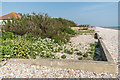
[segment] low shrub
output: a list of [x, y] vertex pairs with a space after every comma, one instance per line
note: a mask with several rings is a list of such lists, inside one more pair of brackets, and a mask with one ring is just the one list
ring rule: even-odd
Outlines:
[[79, 30], [75, 33], [77, 34], [81, 34], [79, 35], [86, 34], [84, 35], [90, 34], [95, 32], [95, 30], [85, 29], [87, 30]]
[[93, 54], [93, 52], [89, 51], [90, 52], [86, 52], [89, 54]]
[[68, 27], [67, 29], [66, 27], [66, 33], [74, 35], [76, 34], [75, 31]]
[[73, 53], [73, 51], [67, 49], [66, 48], [65, 53], [70, 54], [72, 55]]
[[83, 58], [84, 57], [79, 57], [78, 60], [82, 60]]
[[88, 30], [88, 28], [84, 28], [81, 30]]
[[88, 57], [88, 53], [86, 53], [82, 56], [84, 57]]
[[[3, 24], [6, 24], [2, 27], [2, 31], [5, 31], [14, 33], [20, 35], [30, 34], [35, 37], [36, 36], [44, 36], [46, 39], [46, 37], [48, 38], [55, 39], [57, 41], [62, 41], [66, 42], [66, 39], [68, 42], [71, 35], [75, 35], [76, 34], [75, 31], [74, 31], [69, 27], [72, 26], [76, 26], [76, 24], [72, 21], [66, 19], [60, 18], [52, 18], [50, 17], [46, 14], [37, 14], [33, 13], [32, 15], [26, 14], [22, 15], [22, 17], [20, 20], [19, 18], [17, 19], [11, 18], [13, 19], [8, 19], [7, 23], [6, 21], [3, 21]], [[13, 21], [10, 21], [11, 20]]]
[[78, 49], [74, 49], [74, 51], [80, 51]]
[[82, 52], [78, 52], [77, 55], [81, 56], [82, 54]]
[[[4, 40], [2, 40], [2, 52], [0, 54], [2, 58], [0, 58], [0, 62], [1, 61], [8, 58], [31, 58], [35, 59], [37, 55], [39, 55], [44, 58], [56, 58], [55, 53], [60, 51], [62, 50], [62, 46], [63, 42], [56, 43], [55, 40], [48, 38], [46, 38], [42, 39], [41, 37], [37, 38], [33, 37], [33, 38], [29, 38], [29, 36], [25, 37], [27, 36], [20, 36], [17, 38], [12, 39], [8, 37]], [[32, 41], [30, 40], [32, 39]]]
[[90, 46], [91, 47], [95, 47], [97, 45], [95, 43], [91, 43]]
[[64, 59], [66, 58], [66, 55], [62, 55], [61, 58]]
[[3, 32], [2, 35], [2, 39], [6, 40], [7, 39], [13, 39], [14, 38], [14, 34], [10, 32]]
[[29, 58], [28, 55], [32, 54], [36, 54], [31, 51], [31, 44], [30, 43], [26, 41], [21, 39], [22, 40], [18, 39], [10, 40], [12, 39], [5, 39], [7, 40], [3, 40], [2, 43], [2, 55], [1, 53], [3, 59], [4, 58]]

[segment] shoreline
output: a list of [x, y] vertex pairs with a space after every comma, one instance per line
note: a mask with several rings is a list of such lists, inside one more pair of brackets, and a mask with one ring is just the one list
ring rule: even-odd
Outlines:
[[95, 31], [99, 31], [97, 32], [103, 39], [103, 41], [105, 45], [110, 53], [116, 64], [118, 61], [118, 42], [119, 44], [118, 39], [118, 35], [119, 37], [118, 32], [119, 30], [108, 28], [99, 27], [95, 27]]
[[120, 28], [116, 27], [115, 28], [111, 27], [105, 27], [95, 26], [96, 29], [96, 27], [101, 28], [114, 30], [120, 30]]

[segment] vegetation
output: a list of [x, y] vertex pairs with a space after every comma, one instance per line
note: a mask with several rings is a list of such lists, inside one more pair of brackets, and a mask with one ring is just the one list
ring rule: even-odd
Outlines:
[[[94, 30], [89, 30], [87, 29], [78, 31], [78, 32], [73, 31], [70, 27], [72, 26], [76, 26], [76, 24], [72, 21], [61, 18], [52, 18], [50, 17], [46, 14], [37, 14], [33, 13], [33, 15], [26, 14], [22, 15], [22, 17], [20, 20], [19, 18], [17, 19], [12, 18], [12, 21], [8, 20], [7, 22], [3, 21], [3, 24], [5, 24], [2, 28], [2, 32], [1, 37], [2, 41], [1, 46], [2, 51], [0, 53], [0, 61], [5, 60], [11, 58], [23, 58], [30, 59], [28, 58], [36, 59], [36, 57], [47, 58], [57, 59], [56, 53], [62, 51], [65, 53], [72, 55], [74, 52], [74, 51], [78, 52], [76, 53], [79, 57], [78, 60], [82, 60], [84, 56], [84, 58], [90, 56], [88, 55], [89, 53], [92, 58], [95, 54], [95, 47], [97, 47], [97, 45], [95, 44], [90, 44], [90, 51], [84, 54], [76, 48], [76, 49], [73, 48], [71, 42], [70, 44], [71, 48], [69, 49], [68, 49], [65, 47], [63, 47], [64, 44], [68, 42], [70, 37], [73, 35], [83, 33], [87, 34], [88, 33], [94, 32]], [[62, 55], [61, 58], [64, 59], [66, 58], [66, 55]]]
[[81, 34], [79, 35], [85, 34], [85, 35], [93, 33], [95, 33], [95, 30], [89, 29], [86, 29], [82, 30], [76, 31], [76, 34]]
[[12, 18], [12, 20], [11, 22], [9, 18], [7, 22], [6, 21], [2, 21], [4, 22], [2, 23], [6, 25], [3, 27], [2, 26], [2, 30], [5, 30], [6, 32], [10, 32], [20, 35], [31, 34], [31, 37], [35, 37], [39, 35], [40, 36], [49, 38], [54, 39], [58, 42], [58, 41], [62, 41], [65, 42], [69, 41], [70, 35], [74, 35], [76, 33], [69, 27], [71, 26], [75, 26], [76, 24], [72, 21], [61, 18], [52, 18], [50, 17], [46, 14], [37, 14], [33, 13], [33, 15], [26, 14], [22, 15], [22, 17], [20, 20], [19, 18], [17, 19]]
[[25, 36], [16, 35], [10, 32], [6, 32], [2, 33], [2, 50], [1, 54], [0, 52], [1, 56], [0, 60], [4, 60], [8, 58], [31, 58], [35, 59], [37, 55], [38, 56], [39, 56], [43, 58], [54, 58], [52, 59], [56, 58], [55, 53], [60, 51], [61, 49], [62, 51], [62, 44], [65, 44], [62, 42], [56, 43], [55, 40], [48, 38], [46, 38], [42, 39], [41, 37], [37, 38], [38, 37], [29, 38], [28, 40], [28, 36], [24, 35]]
[[81, 56], [82, 54], [82, 52], [78, 52], [77, 55]]
[[[74, 32], [70, 27], [71, 26], [75, 26], [76, 24], [72, 21], [61, 18], [52, 18], [50, 17], [46, 14], [37, 14], [33, 13], [32, 15], [26, 14], [22, 15], [22, 17], [20, 20], [19, 18], [17, 19], [11, 18], [13, 19], [8, 19], [6, 23], [6, 21], [3, 21], [4, 26], [2, 26], [2, 45], [1, 49], [3, 50], [0, 53], [1, 56], [0, 61], [10, 58], [31, 58], [35, 59], [37, 55], [38, 56], [44, 58], [53, 58], [53, 59], [57, 58], [55, 55], [55, 53], [61, 51], [62, 49], [62, 45], [68, 42], [70, 37], [70, 36], [75, 34], [75, 30]], [[69, 54], [73, 54], [68, 50], [67, 53]], [[62, 57], [65, 58], [65, 56]], [[13, 21], [10, 21], [11, 20]]]
[[66, 58], [66, 55], [62, 55], [61, 58], [64, 59]]
[[95, 43], [91, 43], [90, 46], [90, 50], [89, 48], [90, 51], [86, 53], [91, 54], [89, 55], [93, 58], [97, 56], [95, 49], [96, 47], [97, 49], [99, 45]]
[[77, 48], [73, 51], [79, 51]]
[[78, 60], [82, 60], [83, 58], [84, 57], [79, 57]]
[[82, 56], [84, 57], [88, 57], [88, 53], [86, 53]]
[[71, 55], [73, 54], [73, 50], [64, 49], [64, 52], [68, 54], [72, 54]]

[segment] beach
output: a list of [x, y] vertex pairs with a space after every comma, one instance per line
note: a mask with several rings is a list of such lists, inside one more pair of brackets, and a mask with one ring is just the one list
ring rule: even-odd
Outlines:
[[7, 62], [4, 66], [0, 68], [0, 79], [3, 78], [116, 78], [117, 76], [117, 74], [110, 74], [104, 73], [102, 72], [103, 73], [98, 73], [81, 70], [78, 70], [66, 68], [65, 69], [59, 68], [50, 67], [38, 65], [21, 64], [19, 63]]
[[[39, 65], [32, 65], [16, 63], [13, 63], [5, 61], [4, 62], [0, 62], [5, 66], [2, 66], [0, 69], [0, 77], [3, 78], [9, 78], [7, 77], [12, 78], [116, 78], [117, 74], [98, 73], [86, 71], [80, 70], [76, 70], [67, 68], [65, 69], [50, 67]], [[103, 41], [106, 47], [110, 53], [112, 57], [113, 58], [115, 63], [117, 64], [118, 60], [118, 30], [111, 29], [107, 28], [96, 27], [95, 30], [103, 39]], [[90, 35], [79, 35], [75, 37], [72, 37], [70, 41], [74, 43], [74, 45], [78, 45], [78, 43], [85, 44], [83, 45], [84, 47], [89, 43], [93, 43], [97, 40], [93, 40], [95, 39]]]
[[95, 30], [99, 32], [97, 32], [103, 39], [103, 41], [106, 47], [114, 60], [115, 63], [119, 62], [118, 61], [118, 43], [119, 45], [118, 40], [118, 30], [108, 28], [96, 27]]

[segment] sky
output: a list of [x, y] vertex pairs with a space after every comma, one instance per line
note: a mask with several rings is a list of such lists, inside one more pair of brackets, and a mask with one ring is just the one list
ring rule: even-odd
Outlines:
[[15, 12], [25, 14], [29, 13], [31, 14], [32, 12], [39, 13], [49, 13], [47, 14], [51, 17], [58, 17], [56, 18], [60, 17], [70, 20], [74, 21], [77, 24], [89, 24], [93, 26], [107, 26], [105, 27], [112, 26], [117, 26], [118, 24], [118, 3], [116, 2], [2, 2], [2, 15], [3, 15], [7, 14], [11, 12]]

